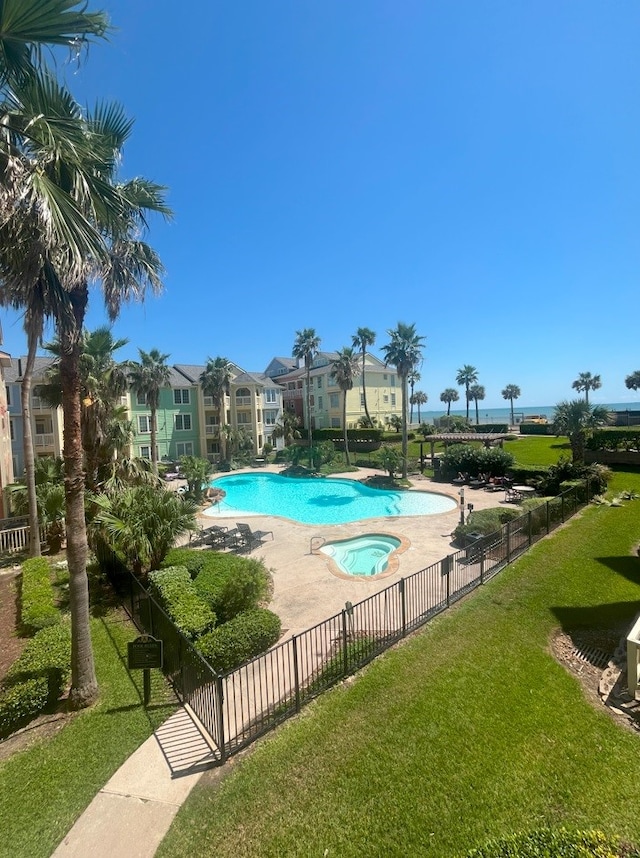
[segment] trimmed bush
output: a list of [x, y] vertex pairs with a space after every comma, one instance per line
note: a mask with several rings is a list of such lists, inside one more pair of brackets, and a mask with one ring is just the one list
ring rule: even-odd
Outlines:
[[473, 426], [473, 430], [477, 433], [508, 433], [510, 428], [508, 424], [490, 424], [477, 424]]
[[69, 626], [59, 624], [41, 630], [30, 640], [21, 655], [8, 671], [0, 688], [0, 736], [5, 736], [40, 713], [48, 705], [58, 699], [69, 681], [71, 669], [71, 638]]
[[21, 609], [20, 616], [22, 628], [28, 633], [32, 634], [48, 626], [57, 624], [60, 620], [60, 614], [55, 604], [49, 562], [46, 558], [40, 557], [27, 559], [22, 565], [21, 588]]
[[463, 444], [456, 444], [449, 447], [441, 459], [440, 473], [446, 479], [456, 475], [460, 472], [469, 474], [470, 477], [475, 477], [482, 473], [487, 473], [493, 476], [504, 476], [509, 468], [513, 465], [514, 458], [512, 454], [498, 447], [487, 448]]
[[194, 585], [201, 598], [212, 608], [221, 623], [226, 623], [238, 614], [254, 609], [266, 598], [269, 582], [269, 573], [261, 560], [211, 552], [210, 559], [194, 581]]
[[507, 507], [496, 507], [482, 510], [475, 510], [470, 513], [466, 524], [457, 526], [454, 532], [455, 540], [464, 543], [466, 535], [470, 533], [480, 533], [483, 535], [489, 535], [498, 532], [507, 522], [521, 517], [522, 511], [518, 509], [514, 509]]
[[586, 441], [586, 448], [590, 450], [625, 451], [640, 451], [640, 427], [611, 427], [609, 428], [600, 428], [592, 430]]
[[180, 632], [191, 641], [205, 633], [215, 626], [216, 618], [215, 614], [196, 589], [188, 571], [185, 567], [176, 566], [167, 568], [151, 573], [149, 577], [151, 594], [167, 612]]
[[281, 623], [279, 617], [269, 610], [259, 608], [238, 615], [232, 619], [197, 640], [196, 645], [209, 664], [219, 673], [230, 671], [269, 649], [279, 638], [281, 631]]
[[520, 435], [553, 435], [554, 433], [552, 424], [521, 423], [520, 426]]
[[628, 844], [622, 844], [618, 837], [607, 835], [600, 831], [576, 831], [542, 829], [530, 832], [514, 834], [500, 839], [492, 840], [483, 846], [469, 851], [466, 858], [621, 858], [625, 856], [632, 858], [640, 854], [636, 849]]
[[161, 569], [177, 566], [187, 568], [192, 579], [195, 579], [202, 569], [206, 567], [212, 552], [205, 550], [198, 550], [191, 548], [181, 547], [183, 548], [173, 548], [168, 552], [161, 565]]

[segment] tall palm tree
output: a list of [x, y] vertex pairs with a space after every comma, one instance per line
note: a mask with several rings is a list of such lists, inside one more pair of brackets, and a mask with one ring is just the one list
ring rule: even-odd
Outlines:
[[408, 380], [410, 395], [409, 394], [410, 411], [409, 424], [412, 425], [413, 423], [413, 407], [414, 403], [413, 400], [414, 390], [415, 384], [421, 379], [421, 375], [415, 368], [409, 372], [407, 380]]
[[588, 406], [589, 402], [589, 391], [601, 388], [602, 384], [600, 375], [593, 375], [589, 372], [579, 373], [578, 378], [572, 382], [572, 388], [580, 392], [585, 392], [585, 401]]
[[152, 472], [158, 474], [157, 455], [157, 413], [162, 388], [170, 386], [171, 368], [166, 364], [170, 355], [161, 353], [155, 348], [148, 353], [139, 348], [140, 362], [131, 364], [129, 371], [130, 384], [136, 393], [145, 396], [150, 412], [150, 435]]
[[465, 365], [457, 371], [456, 382], [459, 386], [465, 386], [466, 414], [466, 420], [469, 421], [469, 404], [470, 400], [469, 391], [471, 385], [477, 382], [478, 378], [478, 373], [476, 368], [471, 365]]
[[424, 392], [419, 390], [412, 393], [411, 398], [411, 404], [417, 404], [418, 423], [421, 423], [420, 407], [428, 402], [428, 395]]
[[459, 401], [459, 395], [457, 391], [453, 388], [446, 388], [440, 395], [440, 401], [441, 401], [447, 404], [447, 416], [450, 416], [451, 403]]
[[401, 382], [402, 410], [402, 433], [403, 479], [407, 479], [407, 455], [408, 449], [407, 416], [407, 380], [409, 373], [421, 362], [424, 337], [417, 334], [415, 324], [408, 325], [398, 321], [397, 328], [386, 331], [391, 341], [382, 348], [386, 364], [395, 366], [399, 378]]
[[521, 395], [521, 391], [518, 385], [509, 384], [500, 392], [503, 398], [510, 401], [510, 412], [511, 410], [510, 419], [511, 425], [514, 425], [515, 421], [514, 416], [514, 400], [518, 399]]
[[640, 370], [638, 370], [629, 375], [625, 379], [625, 385], [628, 389], [636, 391], [640, 388]]
[[345, 347], [337, 352], [337, 357], [332, 363], [332, 375], [343, 394], [343, 427], [346, 461], [348, 467], [351, 463], [348, 445], [347, 414], [346, 403], [347, 405], [347, 393], [353, 388], [354, 380], [358, 375], [360, 371], [359, 359], [353, 348]]
[[300, 433], [298, 430], [299, 421], [297, 416], [293, 410], [285, 409], [280, 416], [274, 428], [272, 435], [273, 439], [283, 438], [285, 447], [290, 446], [296, 438], [300, 438]]
[[479, 425], [479, 415], [478, 402], [485, 399], [486, 394], [484, 386], [478, 384], [474, 384], [469, 388], [468, 395], [475, 403], [476, 419], [476, 425]]
[[572, 458], [574, 463], [581, 463], [584, 459], [585, 439], [590, 430], [606, 425], [610, 419], [608, 410], [603, 406], [591, 406], [585, 400], [562, 401], [556, 405], [553, 417], [553, 431], [558, 435], [564, 435], [568, 436], [572, 451]]
[[219, 424], [218, 435], [220, 446], [220, 460], [225, 462], [227, 457], [226, 442], [226, 437], [222, 429], [226, 422], [225, 417], [225, 397], [228, 393], [232, 374], [232, 364], [224, 357], [218, 356], [214, 359], [208, 358], [204, 369], [199, 378], [204, 396], [211, 396], [219, 415]]
[[371, 427], [372, 423], [368, 408], [366, 394], [366, 386], [365, 369], [366, 353], [367, 347], [371, 346], [375, 343], [376, 335], [374, 331], [366, 327], [360, 327], [352, 338], [352, 346], [360, 351], [362, 364], [362, 370], [361, 374], [362, 380], [362, 384], [363, 402], [368, 425]]
[[313, 441], [312, 437], [313, 423], [311, 416], [311, 397], [310, 374], [311, 367], [320, 345], [321, 340], [316, 334], [315, 329], [311, 328], [307, 328], [300, 331], [296, 331], [296, 338], [293, 345], [292, 354], [293, 357], [304, 360], [306, 372], [306, 409], [308, 429], [308, 445], [309, 469], [313, 469], [313, 458], [312, 451]]

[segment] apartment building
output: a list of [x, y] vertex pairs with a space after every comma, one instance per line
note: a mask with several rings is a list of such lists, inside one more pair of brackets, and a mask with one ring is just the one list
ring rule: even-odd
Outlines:
[[[12, 361], [10, 355], [0, 349], [0, 519], [6, 516], [4, 488], [14, 482], [14, 474], [11, 437], [11, 420], [8, 410], [8, 390], [5, 379], [5, 373], [11, 370]], [[0, 329], [0, 345], [2, 342], [2, 335]]]

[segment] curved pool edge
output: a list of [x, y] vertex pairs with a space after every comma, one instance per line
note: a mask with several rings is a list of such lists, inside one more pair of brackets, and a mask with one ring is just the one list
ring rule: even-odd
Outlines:
[[[365, 532], [357, 535], [364, 537], [384, 536], [398, 540], [400, 544], [388, 556], [387, 568], [381, 573], [374, 575], [354, 575], [344, 572], [331, 557], [320, 550], [322, 546], [314, 547], [311, 552], [313, 555], [320, 556], [325, 560], [330, 572], [336, 577], [349, 581], [374, 582], [389, 577], [398, 571], [400, 563], [399, 555], [410, 549], [411, 542], [406, 536], [394, 532], [377, 530], [373, 532]], [[352, 541], [355, 537], [351, 536], [340, 539], [330, 539], [322, 544], [332, 544]]]

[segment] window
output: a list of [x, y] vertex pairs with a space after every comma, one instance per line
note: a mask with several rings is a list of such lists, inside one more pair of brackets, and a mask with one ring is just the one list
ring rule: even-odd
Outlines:
[[332, 417], [331, 420], [331, 428], [339, 428], [340, 426], [340, 419], [336, 417]]
[[330, 400], [330, 408], [334, 409], [339, 407], [339, 395], [335, 393], [331, 393], [329, 398]]
[[383, 402], [384, 404], [388, 404], [389, 400], [389, 398], [388, 394], [383, 394]]
[[323, 408], [323, 398], [322, 396], [318, 396], [318, 407], [321, 411]]
[[392, 407], [395, 407], [396, 405], [396, 395], [397, 394], [393, 393], [391, 395], [391, 401], [390, 403]]
[[176, 442], [176, 454], [178, 458], [182, 456], [193, 456], [193, 442], [189, 441], [187, 442]]
[[11, 404], [11, 389], [9, 385], [6, 385], [6, 395], [7, 405], [10, 406]]
[[364, 407], [365, 403], [365, 397], [364, 393], [360, 393], [360, 406], [361, 408]]
[[264, 421], [265, 425], [270, 426], [275, 425], [277, 418], [277, 414], [278, 414], [277, 410], [264, 410]]
[[277, 403], [277, 389], [265, 389], [265, 402], [271, 404]]
[[140, 457], [144, 459], [150, 459], [151, 457], [150, 445], [142, 445], [144, 446], [140, 446]]
[[138, 430], [140, 434], [150, 433], [151, 429], [151, 420], [150, 416], [146, 415], [138, 415]]
[[136, 404], [139, 406], [146, 406], [147, 404], [147, 397], [146, 393], [142, 392], [137, 392], [136, 397]]
[[214, 406], [213, 397], [211, 396], [206, 396], [205, 394], [204, 399], [204, 407], [209, 408]]
[[386, 381], [388, 380], [388, 374], [384, 373], [383, 376], [383, 380]]
[[192, 426], [191, 415], [189, 414], [176, 414], [175, 417], [175, 429], [181, 431], [187, 431], [191, 430]]
[[390, 385], [391, 387], [395, 387], [396, 385], [396, 377], [393, 373], [390, 377]]
[[317, 387], [318, 389], [322, 389], [323, 385], [323, 380], [322, 376], [318, 376], [317, 379]]
[[239, 412], [237, 415], [237, 421], [238, 425], [251, 425], [251, 414], [248, 412]]
[[10, 438], [13, 442], [14, 438], [14, 424], [12, 419], [10, 417]]
[[178, 405], [183, 404], [190, 404], [190, 389], [174, 389], [173, 393], [174, 395], [174, 404]]

